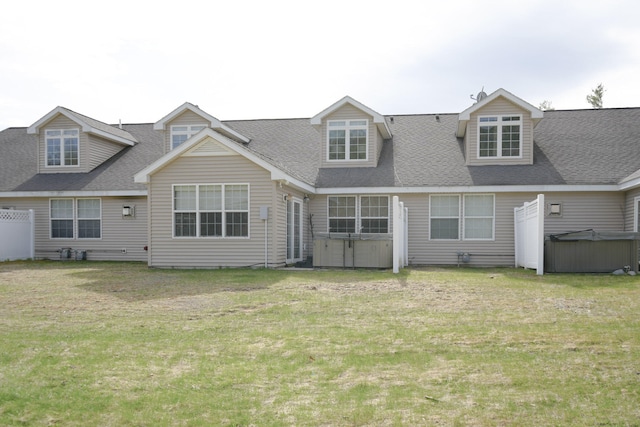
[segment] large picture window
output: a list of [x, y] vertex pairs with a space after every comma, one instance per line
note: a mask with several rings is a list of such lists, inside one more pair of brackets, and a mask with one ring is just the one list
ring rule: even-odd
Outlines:
[[478, 156], [482, 158], [521, 157], [521, 116], [479, 116], [478, 141]]
[[430, 240], [459, 240], [461, 232], [463, 240], [494, 240], [495, 215], [494, 194], [467, 194], [462, 197], [458, 195], [430, 195]]
[[174, 185], [174, 237], [249, 237], [249, 188], [247, 184], [200, 184], [198, 185]]
[[79, 166], [79, 129], [53, 129], [45, 131], [46, 166]]
[[368, 120], [346, 120], [342, 121], [328, 121], [328, 160], [332, 161], [345, 160], [367, 160], [368, 134]]
[[77, 199], [67, 198], [65, 199], [50, 199], [50, 237], [56, 239], [72, 239], [77, 237], [79, 239], [97, 239], [101, 238], [101, 199]]
[[330, 196], [328, 199], [329, 232], [340, 233], [389, 233], [389, 196]]

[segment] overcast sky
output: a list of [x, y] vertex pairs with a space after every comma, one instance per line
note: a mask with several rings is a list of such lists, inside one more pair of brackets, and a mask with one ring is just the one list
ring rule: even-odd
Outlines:
[[640, 3], [636, 0], [540, 0], [536, 1], [468, 0], [430, 1], [423, 0], [303, 1], [266, 0], [190, 1], [77, 1], [25, 0], [4, 3], [0, 37], [0, 128], [30, 125], [59, 105], [108, 123], [132, 123], [155, 122], [188, 100], [220, 120], [311, 117], [347, 94], [382, 114], [457, 113], [472, 105], [471, 94], [503, 88], [536, 106], [547, 99], [555, 109], [591, 108], [585, 98], [600, 82], [605, 86], [604, 107], [640, 107]]

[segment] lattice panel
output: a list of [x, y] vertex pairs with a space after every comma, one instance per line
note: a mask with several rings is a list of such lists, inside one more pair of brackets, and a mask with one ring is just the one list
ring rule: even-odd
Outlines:
[[18, 222], [22, 223], [25, 222], [29, 222], [30, 218], [30, 213], [27, 211], [8, 210], [4, 210], [0, 209], [0, 221], [5, 222]]

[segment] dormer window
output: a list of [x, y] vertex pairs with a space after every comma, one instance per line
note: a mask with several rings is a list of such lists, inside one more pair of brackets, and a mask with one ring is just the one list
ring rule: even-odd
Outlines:
[[79, 129], [56, 129], [54, 130], [46, 130], [45, 135], [46, 166], [79, 166]]
[[179, 126], [171, 126], [171, 140], [172, 150], [178, 146], [197, 133], [206, 127], [206, 125], [181, 125]]
[[520, 115], [501, 115], [499, 116], [480, 116], [478, 119], [478, 134], [479, 138], [478, 149], [478, 157], [483, 158], [521, 157], [522, 135], [521, 131], [522, 119]]
[[367, 160], [368, 134], [368, 120], [341, 120], [339, 121], [330, 121], [327, 123], [328, 135], [328, 161], [334, 161]]

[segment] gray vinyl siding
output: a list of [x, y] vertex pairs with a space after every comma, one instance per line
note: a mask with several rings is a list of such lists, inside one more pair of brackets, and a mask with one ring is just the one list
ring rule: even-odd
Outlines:
[[[279, 212], [284, 206], [281, 197], [279, 207], [269, 172], [256, 165], [242, 156], [212, 156], [180, 157], [153, 175], [149, 187], [150, 201], [153, 214], [150, 225], [150, 244], [153, 250], [149, 257], [149, 265], [156, 267], [187, 267], [202, 268], [256, 266], [265, 265], [265, 243], [264, 224], [260, 217], [260, 206], [272, 206], [269, 221], [277, 221], [276, 226], [279, 234], [283, 215]], [[249, 238], [173, 238], [173, 219], [172, 192], [174, 184], [249, 184]], [[270, 263], [285, 262], [281, 255], [282, 251], [279, 240], [277, 245], [270, 244]]]
[[[495, 227], [493, 240], [429, 240], [429, 194], [425, 193], [400, 195], [400, 200], [408, 210], [409, 226], [409, 262], [413, 265], [456, 265], [458, 261], [457, 252], [471, 253], [471, 260], [468, 265], [483, 266], [487, 265], [510, 266], [514, 265], [514, 208], [535, 199], [538, 193], [494, 193], [495, 201]], [[624, 195], [616, 192], [578, 193], [550, 193], [545, 196], [547, 203], [562, 203], [563, 217], [545, 217], [545, 232], [550, 233], [593, 228], [597, 230], [609, 231], [622, 230], [624, 226], [624, 216], [622, 211], [624, 203]], [[328, 225], [327, 210], [327, 195], [315, 196], [310, 205], [314, 231], [318, 233], [326, 233]]]
[[[494, 240], [480, 241], [458, 240], [447, 241], [441, 240], [429, 240], [429, 194], [402, 195], [401, 199], [409, 210], [409, 262], [415, 265], [450, 265], [458, 263], [457, 252], [471, 253], [470, 265], [491, 265], [512, 266], [514, 262], [514, 208], [537, 198], [537, 193], [495, 193], [495, 221]], [[545, 195], [545, 203], [562, 203], [563, 215], [559, 217], [545, 216], [545, 233], [556, 233], [575, 230], [590, 229], [613, 231], [624, 228], [624, 222], [622, 209], [623, 195], [615, 192], [576, 192], [574, 193], [549, 193]]]
[[625, 231], [625, 195], [621, 192], [576, 192], [574, 193], [545, 193], [545, 203], [547, 207], [551, 203], [560, 203], [562, 207], [562, 213], [561, 217], [545, 216], [545, 233], [559, 233], [569, 231], [592, 229], [599, 231]]
[[[101, 221], [102, 231], [100, 239], [50, 239], [50, 222], [49, 205], [50, 197], [44, 198], [26, 198], [0, 199], [0, 206], [11, 206], [19, 210], [33, 209], [35, 214], [35, 255], [37, 259], [60, 259], [60, 248], [69, 248], [87, 251], [87, 259], [99, 261], [147, 261], [147, 252], [143, 249], [148, 245], [147, 234], [147, 208], [146, 199], [142, 197], [101, 197], [102, 215]], [[122, 205], [135, 205], [136, 216], [132, 218], [122, 218]]]
[[89, 154], [89, 170], [92, 170], [110, 158], [124, 148], [122, 145], [114, 143], [102, 138], [92, 135], [90, 135], [88, 139], [89, 143], [88, 145], [90, 153]]
[[[512, 165], [533, 164], [533, 123], [529, 112], [503, 98], [499, 98], [477, 111], [471, 114], [467, 129], [465, 140], [466, 142], [466, 157], [468, 165], [484, 165], [507, 164]], [[504, 158], [490, 159], [478, 158], [478, 117], [489, 115], [508, 115], [511, 114], [517, 114], [522, 115], [522, 145], [521, 149], [522, 153], [522, 158]]]
[[[39, 162], [38, 160], [39, 173], [76, 173], [89, 171], [89, 141], [88, 134], [82, 131], [82, 127], [75, 122], [62, 115], [58, 116], [45, 125], [41, 127], [38, 137], [38, 152]], [[79, 166], [60, 167], [58, 166], [48, 167], [46, 164], [46, 130], [53, 129], [79, 129]]]
[[199, 115], [195, 113], [190, 110], [186, 110], [186, 111], [179, 115], [169, 122], [166, 123], [164, 133], [164, 141], [165, 153], [170, 151], [172, 149], [171, 144], [171, 127], [174, 126], [197, 125], [202, 125], [210, 127], [210, 123], [205, 119]]
[[[350, 104], [346, 104], [338, 110], [327, 116], [323, 119], [321, 127], [321, 167], [372, 167], [377, 165], [379, 154], [381, 148], [382, 140], [376, 126], [373, 122], [373, 118]], [[328, 151], [327, 122], [334, 120], [353, 120], [356, 119], [368, 119], [368, 144], [367, 161], [328, 161]]]

